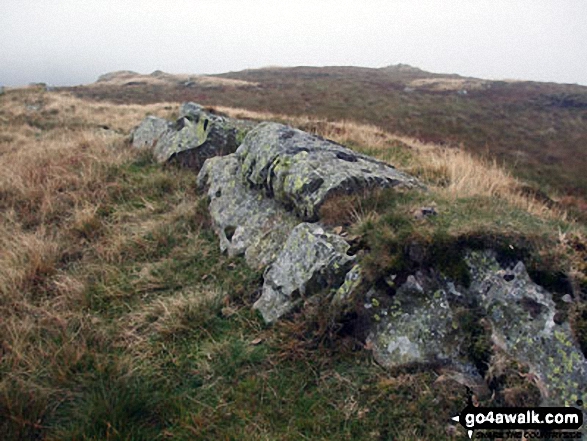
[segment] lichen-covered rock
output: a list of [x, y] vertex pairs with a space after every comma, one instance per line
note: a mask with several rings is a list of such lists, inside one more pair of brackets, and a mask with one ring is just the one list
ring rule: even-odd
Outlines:
[[167, 120], [152, 116], [148, 116], [132, 131], [132, 147], [140, 149], [152, 149], [156, 144], [163, 134], [170, 130], [172, 125]]
[[352, 308], [352, 303], [354, 296], [363, 282], [362, 270], [360, 264], [356, 263], [347, 273], [343, 283], [335, 292], [332, 299], [332, 306], [338, 309], [341, 313], [350, 312], [350, 308]]
[[368, 294], [364, 306], [373, 320], [373, 327], [367, 339], [368, 345], [372, 347], [375, 359], [381, 364], [388, 367], [395, 367], [413, 364], [457, 363], [461, 367], [467, 366], [466, 370], [473, 371], [461, 354], [461, 345], [462, 339], [456, 323], [455, 315], [448, 298], [453, 295], [450, 290], [441, 288], [439, 279], [432, 274], [426, 275], [420, 271], [408, 277], [406, 281], [397, 291], [391, 302], [387, 303], [373, 291]]
[[254, 305], [261, 313], [266, 322], [272, 322], [292, 310], [301, 300], [327, 288], [336, 288], [343, 284], [345, 276], [354, 263], [355, 258], [346, 254], [350, 246], [340, 236], [325, 232], [322, 227], [317, 224], [301, 223], [292, 231], [277, 258], [265, 272], [262, 295]]
[[446, 278], [420, 272], [410, 276], [391, 299], [372, 290], [368, 293], [364, 306], [365, 313], [372, 319], [373, 325], [367, 339], [377, 361], [385, 366], [392, 367], [415, 363], [440, 363], [449, 364], [463, 372], [474, 375], [479, 362], [466, 343], [471, 341], [472, 330], [463, 325], [463, 313], [471, 313], [473, 307], [489, 326], [486, 351], [497, 350], [508, 358], [528, 367], [530, 374], [541, 393], [543, 404], [556, 406], [572, 404], [587, 394], [587, 361], [574, 340], [567, 322], [555, 323], [556, 306], [550, 293], [532, 281], [521, 261], [511, 268], [501, 267], [492, 251], [467, 252], [466, 262], [470, 270], [471, 284], [469, 288], [458, 287]]
[[177, 153], [175, 159], [183, 166], [199, 171], [206, 159], [218, 156], [222, 156], [234, 153], [247, 134], [257, 123], [249, 121], [234, 119], [216, 115], [206, 111], [203, 107], [195, 103], [190, 102], [181, 104], [180, 111], [180, 119], [183, 118], [196, 124], [203, 129], [203, 133], [198, 136], [205, 136], [205, 141], [195, 147], [191, 147]]
[[186, 117], [193, 120], [197, 121], [202, 118], [207, 118], [214, 121], [221, 119], [219, 116], [212, 114], [206, 111], [204, 107], [199, 104], [192, 102], [185, 102], [180, 105], [179, 112], [179, 118], [183, 118]]
[[302, 219], [310, 221], [317, 220], [319, 207], [329, 196], [339, 193], [349, 193], [366, 188], [400, 186], [409, 188], [419, 186], [417, 180], [378, 160], [358, 153], [333, 142], [281, 124], [265, 122], [260, 124], [248, 134], [236, 153], [242, 163], [241, 173], [244, 180], [251, 186], [264, 189], [269, 196], [275, 198], [289, 208], [293, 208]]
[[198, 176], [198, 185], [202, 188], [206, 188], [210, 203], [209, 207], [214, 229], [220, 240], [220, 248], [231, 256], [245, 254], [247, 262], [251, 267], [261, 269], [274, 261], [290, 232], [300, 222], [292, 214], [285, 211], [276, 201], [266, 198], [261, 194], [243, 185], [238, 172], [240, 164], [234, 154], [225, 156], [208, 159], [205, 163]]
[[491, 252], [468, 254], [468, 264], [471, 270], [472, 280], [470, 291], [475, 293], [480, 299], [492, 328], [491, 337], [493, 343], [514, 359], [527, 365], [534, 376], [542, 393], [544, 405], [572, 405], [580, 398], [584, 399], [587, 392], [587, 365], [584, 355], [576, 345], [567, 322], [555, 323], [556, 307], [551, 294], [531, 280], [521, 261], [512, 270], [500, 268]]
[[181, 152], [196, 148], [202, 145], [206, 141], [210, 127], [209, 123], [203, 118], [198, 121], [193, 121], [185, 117], [181, 117], [172, 126], [170, 130], [164, 133], [155, 146], [154, 153], [156, 159], [160, 162], [165, 162]]
[[133, 146], [137, 148], [152, 148], [154, 155], [158, 162], [166, 162], [172, 159], [184, 166], [199, 171], [206, 159], [216, 156], [223, 156], [234, 152], [247, 134], [255, 125], [255, 123], [228, 118], [209, 113], [200, 105], [193, 103], [184, 103], [180, 108], [180, 117], [174, 124], [163, 119], [149, 116], [133, 131]]

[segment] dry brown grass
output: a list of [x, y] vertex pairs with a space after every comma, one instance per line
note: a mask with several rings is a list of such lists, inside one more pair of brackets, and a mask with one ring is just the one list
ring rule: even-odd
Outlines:
[[[72, 263], [82, 262], [88, 252], [92, 252], [92, 244], [108, 230], [116, 230], [110, 225], [105, 225], [98, 214], [99, 210], [111, 203], [117, 192], [117, 184], [110, 175], [112, 168], [135, 159], [137, 154], [125, 146], [129, 130], [149, 113], [169, 117], [173, 108], [165, 104], [149, 106], [124, 106], [85, 102], [67, 95], [44, 92], [37, 88], [9, 90], [0, 100], [0, 246], [0, 363], [7, 374], [0, 378], [0, 413], [21, 426], [24, 434], [42, 416], [31, 411], [37, 401], [40, 414], [47, 411], [44, 404], [54, 396], [64, 397], [69, 392], [61, 387], [72, 374], [71, 370], [82, 358], [94, 356], [88, 348], [88, 339], [98, 342], [108, 339], [98, 317], [86, 311], [87, 268], [78, 270]], [[27, 411], [20, 409], [19, 397], [35, 397]], [[50, 386], [45, 380], [51, 376]]]
[[412, 80], [408, 83], [410, 87], [438, 91], [474, 90], [483, 88], [488, 83], [485, 81], [474, 79], [444, 78], [424, 78]]
[[386, 161], [393, 144], [402, 146], [410, 155], [409, 163], [403, 167], [406, 171], [415, 174], [425, 181], [433, 190], [455, 199], [477, 196], [489, 196], [502, 199], [516, 207], [538, 216], [553, 219], [568, 219], [564, 210], [551, 207], [544, 203], [522, 193], [523, 184], [495, 162], [476, 158], [463, 149], [449, 148], [430, 143], [425, 143], [413, 138], [388, 133], [375, 126], [348, 121], [327, 121], [305, 116], [299, 117], [218, 106], [213, 109], [236, 118], [245, 118], [257, 120], [279, 120], [311, 131], [319, 135], [343, 144], [351, 143], [368, 149], [369, 153]]
[[183, 290], [166, 297], [157, 299], [139, 308], [123, 318], [121, 325], [122, 330], [120, 343], [123, 348], [129, 348], [138, 357], [143, 358], [148, 356], [149, 346], [149, 340], [154, 338], [164, 340], [177, 339], [190, 330], [203, 324], [217, 313], [226, 294], [216, 286], [202, 285]]
[[160, 75], [143, 75], [130, 72], [125, 72], [114, 75], [110, 78], [87, 85], [93, 87], [108, 85], [109, 86], [124, 86], [130, 83], [139, 83], [143, 85], [149, 85], [164, 86], [175, 85], [179, 83], [186, 83], [191, 82], [206, 87], [226, 87], [230, 88], [251, 87], [257, 87], [259, 83], [242, 80], [202, 75], [176, 74], [168, 74], [164, 73]]

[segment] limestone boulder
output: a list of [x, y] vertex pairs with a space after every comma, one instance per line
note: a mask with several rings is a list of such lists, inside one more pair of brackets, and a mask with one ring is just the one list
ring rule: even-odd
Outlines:
[[269, 197], [274, 198], [295, 211], [303, 220], [314, 221], [318, 219], [319, 208], [326, 199], [335, 194], [350, 193], [363, 189], [387, 187], [396, 187], [412, 188], [421, 186], [416, 179], [396, 170], [393, 166], [364, 155], [355, 152], [336, 143], [281, 124], [266, 122], [260, 124], [248, 133], [243, 142], [236, 152], [237, 156], [242, 163], [241, 176], [248, 185], [263, 190]]

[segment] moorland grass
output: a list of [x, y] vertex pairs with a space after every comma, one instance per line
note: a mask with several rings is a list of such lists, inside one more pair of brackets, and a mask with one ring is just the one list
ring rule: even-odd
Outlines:
[[[349, 323], [331, 323], [325, 304], [310, 305], [269, 328], [250, 307], [258, 295], [262, 275], [248, 268], [243, 259], [222, 255], [210, 226], [206, 199], [197, 191], [193, 172], [156, 164], [151, 154], [131, 150], [125, 134], [149, 112], [170, 118], [178, 111], [175, 105], [124, 106], [83, 101], [70, 96], [32, 88], [7, 91], [0, 99], [0, 340], [0, 432], [6, 440], [273, 439], [372, 439], [419, 440], [466, 439], [464, 432], [449, 425], [450, 418], [466, 404], [466, 389], [437, 368], [387, 371], [377, 365]], [[525, 250], [546, 266], [543, 271], [561, 272], [576, 280], [580, 295], [583, 272], [584, 228], [567, 220], [562, 212], [519, 194], [516, 180], [465, 155], [469, 170], [449, 164], [458, 154], [404, 140], [372, 127], [307, 119], [297, 120], [264, 113], [263, 119], [279, 119], [349, 144], [419, 174], [430, 188], [421, 194], [378, 192], [323, 206], [324, 221], [354, 234], [363, 251], [363, 263], [373, 281], [396, 265], [414, 265], [405, 258], [405, 244], [419, 239], [429, 258], [454, 276], [460, 267], [442, 263], [438, 250], [483, 240]], [[486, 404], [530, 402], [533, 394], [519, 374], [522, 368], [493, 359], [486, 373], [502, 388]], [[437, 216], [416, 220], [412, 211], [425, 205], [435, 206]], [[486, 357], [481, 336], [469, 342], [481, 363]], [[572, 315], [578, 335], [585, 332], [583, 310]], [[238, 114], [247, 111], [222, 108], [225, 113]]]

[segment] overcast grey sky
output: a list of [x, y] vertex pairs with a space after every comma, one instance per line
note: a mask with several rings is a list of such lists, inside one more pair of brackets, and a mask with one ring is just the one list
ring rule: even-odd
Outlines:
[[72, 85], [93, 82], [101, 74], [116, 70], [132, 70], [147, 74], [158, 69], [173, 73], [218, 73], [274, 65], [285, 66], [308, 65], [348, 65], [378, 67], [400, 63], [407, 63], [430, 71], [496, 79], [509, 78], [587, 84], [587, 0], [353, 0], [191, 0], [0, 0], [0, 84], [12, 86], [44, 81], [56, 85]]

